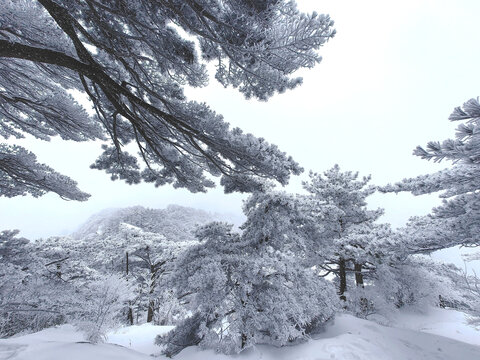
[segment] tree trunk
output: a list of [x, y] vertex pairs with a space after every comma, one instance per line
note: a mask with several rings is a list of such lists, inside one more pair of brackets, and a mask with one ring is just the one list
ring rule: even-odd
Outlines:
[[134, 323], [133, 315], [133, 311], [131, 307], [132, 306], [129, 306], [128, 311], [127, 318], [129, 325], [133, 325]]
[[[153, 321], [154, 313], [154, 308], [155, 304], [154, 300], [150, 299], [149, 302], [147, 314], [147, 323], [149, 323]], [[150, 291], [150, 296], [152, 296], [154, 292], [156, 272], [155, 265], [150, 265], [151, 276]]]
[[[359, 263], [355, 263], [354, 266], [355, 274], [356, 286], [364, 288], [364, 284], [362, 270], [362, 264]], [[359, 305], [362, 313], [366, 316], [368, 314], [369, 308], [369, 302], [367, 298], [363, 297], [361, 297], [359, 301]]]
[[149, 323], [153, 321], [154, 313], [154, 308], [155, 304], [153, 300], [150, 300], [149, 302], [147, 314], [147, 323]]
[[246, 334], [242, 333], [241, 336], [241, 349], [244, 349], [247, 344], [247, 338]]
[[57, 271], [56, 273], [57, 277], [61, 279], [62, 274], [61, 269], [61, 264], [59, 263], [56, 264]]
[[[131, 302], [129, 301], [128, 311], [127, 316], [127, 320], [130, 325], [133, 325], [134, 321], [133, 316], [133, 310], [131, 306]], [[127, 251], [126, 253], [126, 275], [130, 274], [129, 273], [129, 255]], [[127, 276], [127, 280], [128, 282], [128, 278]]]
[[355, 275], [356, 285], [359, 286], [364, 287], [363, 276], [362, 272], [361, 274], [362, 268], [362, 264], [356, 263], [354, 265]]
[[344, 301], [346, 301], [346, 297], [344, 294], [347, 289], [346, 274], [346, 263], [345, 259], [341, 258], [340, 257], [339, 264], [339, 275], [340, 279], [339, 290], [340, 299]]

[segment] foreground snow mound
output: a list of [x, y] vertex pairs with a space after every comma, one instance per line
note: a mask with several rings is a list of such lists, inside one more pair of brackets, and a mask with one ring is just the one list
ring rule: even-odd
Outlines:
[[[248, 350], [234, 358], [244, 360], [329, 360], [333, 359], [344, 360], [480, 360], [480, 347], [441, 336], [405, 329], [394, 328], [382, 326], [370, 321], [363, 320], [347, 315], [338, 315], [333, 325], [323, 334], [305, 344], [281, 348], [275, 348], [267, 346], [258, 346], [254, 349]], [[231, 360], [231, 357], [215, 353], [211, 351], [202, 351], [194, 347], [190, 347], [181, 352], [175, 359], [182, 360], [199, 360], [203, 359], [216, 360]]]
[[94, 345], [83, 340], [84, 338], [82, 334], [78, 332], [70, 325], [64, 325], [57, 327], [43, 330], [37, 333], [27, 335], [14, 338], [0, 340], [0, 360], [97, 360], [141, 360], [152, 359], [148, 356], [115, 344], [106, 344]]
[[142, 354], [122, 347], [117, 345], [107, 344], [94, 345], [90, 343], [61, 343], [55, 342], [53, 343], [46, 343], [41, 346], [13, 345], [6, 345], [0, 344], [0, 359], [5, 360], [9, 359], [16, 360], [106, 360], [141, 360], [152, 359], [148, 355]]
[[[289, 347], [277, 348], [269, 346], [258, 346], [235, 356], [217, 354], [210, 350], [201, 350], [197, 347], [189, 347], [176, 356], [174, 360], [355, 360], [480, 360], [480, 347], [450, 338], [416, 330], [439, 332], [445, 335], [462, 339], [462, 334], [467, 328], [462, 322], [462, 313], [444, 310], [435, 311], [424, 314], [408, 314], [399, 318], [400, 325], [408, 328], [397, 328], [381, 326], [376, 323], [346, 315], [338, 315], [333, 325], [328, 327], [326, 332], [304, 344]], [[0, 340], [0, 360], [138, 360], [153, 359], [148, 354], [157, 353], [160, 349], [153, 344], [155, 336], [171, 328], [144, 324], [146, 325], [126, 327], [108, 335], [110, 344], [94, 345], [83, 342], [83, 337], [70, 326], [63, 326], [44, 330], [38, 333], [7, 339]], [[465, 341], [479, 342], [480, 333], [471, 327]], [[158, 360], [166, 360], [161, 355]]]

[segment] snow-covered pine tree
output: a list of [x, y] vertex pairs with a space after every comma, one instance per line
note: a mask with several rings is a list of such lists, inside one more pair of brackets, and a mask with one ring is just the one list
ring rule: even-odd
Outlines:
[[[465, 272], [463, 274], [463, 279], [464, 289], [463, 293], [469, 298], [471, 304], [469, 307], [468, 311], [471, 315], [469, 322], [477, 326], [480, 325], [480, 281], [479, 274], [474, 271], [472, 275]], [[472, 262], [480, 260], [480, 253], [478, 252], [471, 254], [462, 256], [465, 262]]]
[[416, 249], [419, 252], [428, 252], [457, 245], [474, 246], [480, 245], [480, 140], [479, 134], [480, 124], [480, 104], [478, 99], [470, 99], [461, 107], [457, 107], [450, 116], [449, 120], [462, 122], [457, 128], [455, 139], [449, 139], [442, 142], [434, 141], [428, 143], [426, 149], [419, 146], [414, 150], [414, 154], [424, 159], [436, 161], [449, 160], [453, 162], [453, 166], [433, 174], [423, 175], [414, 178], [406, 179], [398, 183], [382, 187], [380, 191], [389, 192], [409, 191], [415, 195], [419, 195], [437, 192], [441, 192], [440, 197], [444, 199], [443, 204], [433, 209], [431, 216], [412, 219], [410, 226], [410, 232], [414, 238], [419, 233]]
[[[157, 324], [173, 324], [185, 317], [185, 308], [165, 282], [165, 276], [171, 269], [178, 254], [193, 244], [199, 244], [192, 233], [196, 224], [212, 220], [212, 215], [202, 211], [178, 206], [170, 206], [165, 209], [147, 209], [139, 207], [106, 211], [93, 217], [73, 236], [60, 236], [32, 241], [19, 237], [17, 230], [0, 232], [0, 280], [0, 334], [11, 335], [21, 331], [39, 330], [43, 327], [68, 321], [85, 324], [84, 329], [93, 334], [91, 340], [101, 340], [101, 332], [117, 321], [129, 324], [153, 319]], [[134, 288], [134, 297], [129, 297], [127, 303], [110, 304], [109, 313], [93, 317], [89, 312], [97, 311], [91, 307], [87, 312], [83, 302], [89, 301], [93, 303], [104, 294], [102, 289], [112, 291], [109, 296], [115, 297], [116, 288], [112, 279], [119, 279], [119, 283], [127, 281], [129, 289]], [[105, 318], [102, 325], [95, 321]], [[142, 227], [135, 226], [123, 221], [129, 221]], [[164, 234], [171, 236], [168, 240]]]
[[[54, 192], [64, 199], [78, 200], [82, 201], [88, 199], [89, 195], [79, 190], [76, 185], [76, 182], [67, 177], [56, 172], [45, 164], [38, 163], [34, 154], [19, 146], [13, 146], [0, 143], [0, 196], [12, 197], [30, 194], [36, 198], [50, 191]], [[1, 131], [2, 126], [0, 117], [0, 136], [3, 135]]]
[[[317, 218], [309, 211], [311, 198], [301, 195], [294, 195], [271, 190], [266, 192], [256, 192], [245, 201], [243, 209], [247, 219], [241, 227], [243, 240], [251, 250], [253, 258], [258, 252], [264, 264], [260, 263], [266, 274], [258, 279], [267, 290], [260, 304], [261, 308], [272, 308], [271, 314], [267, 311], [265, 320], [260, 323], [260, 334], [265, 326], [274, 329], [268, 333], [265, 342], [277, 345], [285, 345], [292, 342], [305, 340], [313, 333], [323, 330], [324, 323], [333, 318], [338, 306], [338, 299], [335, 295], [334, 286], [328, 281], [318, 275], [318, 270], [314, 265], [326, 260], [326, 249], [319, 249], [315, 236], [318, 232]], [[273, 292], [269, 289], [273, 285]], [[279, 311], [283, 314], [274, 314]]]
[[[249, 0], [197, 0], [181, 1], [123, 0], [119, 1], [73, 0], [3, 0], [0, 16], [0, 136], [20, 138], [27, 134], [46, 140], [54, 136], [76, 141], [108, 140], [101, 155], [91, 167], [107, 171], [113, 180], [122, 179], [131, 184], [145, 181], [160, 186], [168, 183], [196, 192], [213, 187], [215, 183], [205, 175], [222, 176], [222, 183], [227, 191], [251, 191], [259, 186], [258, 179], [268, 177], [284, 185], [291, 174], [298, 174], [302, 168], [275, 146], [229, 125], [207, 105], [187, 100], [182, 86], [202, 87], [208, 83], [207, 62], [216, 64], [215, 78], [223, 85], [238, 88], [245, 96], [265, 100], [275, 93], [296, 87], [302, 80], [291, 76], [298, 69], [313, 66], [322, 59], [316, 51], [334, 35], [333, 23], [327, 15], [299, 13], [294, 1], [280, 0], [253, 1]], [[24, 149], [2, 146], [0, 153], [0, 195], [7, 196], [28, 193], [39, 196], [46, 191], [53, 191], [68, 199], [84, 200], [89, 196], [78, 190], [75, 183], [34, 162], [34, 157]], [[90, 101], [95, 113], [90, 116], [71, 94], [81, 94]], [[126, 144], [137, 145], [143, 168], [136, 157], [126, 152]], [[12, 169], [9, 159], [20, 157]]]
[[31, 244], [35, 253], [43, 257], [42, 268], [51, 277], [67, 282], [74, 278], [77, 285], [82, 278], [86, 278], [86, 270], [90, 271], [89, 276], [98, 275], [113, 275], [126, 277], [130, 283], [136, 287], [136, 296], [126, 309], [125, 318], [130, 325], [136, 322], [141, 323], [147, 320], [160, 324], [173, 324], [183, 318], [184, 308], [172, 294], [172, 290], [164, 284], [164, 275], [168, 273], [178, 255], [190, 245], [198, 243], [193, 233], [197, 224], [203, 224], [213, 219], [212, 215], [200, 210], [173, 205], [163, 209], [148, 209], [141, 206], [104, 211], [93, 216], [72, 236], [39, 239]]
[[304, 188], [309, 192], [315, 201], [309, 202], [313, 205], [312, 212], [317, 208], [318, 216], [318, 222], [322, 227], [321, 234], [318, 238], [318, 247], [330, 249], [330, 258], [327, 262], [318, 264], [325, 270], [336, 274], [339, 279], [338, 292], [341, 299], [346, 300], [347, 282], [347, 272], [354, 272], [357, 286], [363, 284], [363, 278], [362, 269], [367, 261], [367, 247], [369, 242], [374, 241], [376, 234], [385, 233], [386, 229], [382, 230], [382, 226], [373, 223], [383, 214], [383, 209], [367, 210], [365, 199], [376, 191], [374, 186], [369, 186], [370, 176], [358, 180], [358, 173], [346, 172], [340, 172], [340, 166], [336, 165], [322, 174], [310, 172], [310, 181], [303, 183]]
[[18, 231], [4, 231], [0, 233], [0, 284], [0, 334], [9, 336], [22, 331], [38, 331], [45, 327], [63, 323], [68, 315], [72, 314], [70, 305], [76, 296], [74, 284], [70, 280], [75, 276], [79, 279], [78, 275], [82, 273], [82, 265], [78, 263], [71, 267], [66, 266], [64, 253], [58, 258], [60, 250], [55, 247], [46, 247], [39, 251], [36, 243], [23, 238], [17, 237]]
[[41, 327], [61, 322], [68, 322], [77, 325], [86, 335], [88, 340], [95, 343], [103, 341], [107, 331], [122, 323], [123, 313], [128, 301], [133, 299], [134, 284], [127, 281], [124, 273], [112, 272], [103, 267], [98, 270], [90, 266], [93, 252], [98, 251], [98, 247], [67, 237], [52, 237], [27, 243], [21, 254], [31, 262], [27, 269], [29, 277], [13, 290], [22, 299], [32, 299], [21, 304], [21, 311], [30, 310], [30, 318], [38, 319], [39, 315], [31, 316], [37, 312], [49, 315], [52, 320]]
[[310, 334], [321, 329], [324, 323], [333, 317], [338, 302], [333, 286], [323, 278], [309, 265], [311, 258], [305, 255], [312, 249], [309, 236], [313, 226], [302, 212], [304, 198], [277, 192], [253, 193], [243, 208], [248, 220], [242, 225], [243, 234], [232, 233], [232, 226], [224, 223], [212, 223], [199, 229], [197, 235], [202, 243], [188, 249], [180, 259], [171, 280], [182, 293], [178, 297], [190, 297], [192, 306], [195, 311], [193, 315], [177, 326], [175, 330], [165, 336], [158, 338], [157, 343], [165, 345], [164, 352], [170, 357], [190, 345], [198, 345], [226, 353], [237, 353], [255, 344], [271, 344], [281, 346], [307, 339]]
[[[17, 237], [19, 230], [7, 230], [0, 233], [0, 337], [11, 336], [18, 332], [29, 328], [29, 325], [33, 325], [35, 316], [39, 319], [50, 318], [52, 314], [46, 314], [38, 308], [38, 304], [35, 300], [28, 297], [28, 284], [31, 280], [36, 267], [36, 260], [29, 250], [28, 246], [29, 240]], [[49, 325], [52, 323], [47, 320], [45, 323]], [[31, 312], [28, 310], [35, 310]]]
[[[168, 287], [165, 281], [165, 277], [173, 268], [174, 262], [179, 255], [188, 248], [198, 242], [186, 241], [177, 241], [167, 240], [162, 234], [146, 232], [139, 228], [125, 223], [121, 223], [119, 237], [125, 240], [125, 255], [129, 257], [129, 262], [127, 272], [131, 274], [142, 290], [137, 302], [144, 303], [147, 310], [146, 322], [152, 322], [160, 311], [165, 314], [168, 318], [157, 319], [157, 323], [164, 325], [171, 325], [174, 318], [178, 313], [182, 312], [178, 305], [178, 301], [170, 295], [172, 290]], [[160, 310], [168, 307], [168, 312]]]

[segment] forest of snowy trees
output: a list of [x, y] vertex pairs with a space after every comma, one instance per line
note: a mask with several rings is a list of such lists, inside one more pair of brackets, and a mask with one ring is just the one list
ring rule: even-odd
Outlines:
[[[183, 87], [206, 87], [210, 66], [215, 64], [215, 80], [237, 89], [247, 97], [262, 100], [300, 85], [301, 79], [292, 76], [299, 69], [312, 67], [322, 60], [317, 51], [336, 34], [329, 15], [303, 14], [292, 1], [272, 0], [103, 1], [99, 0], [5, 0], [0, 7], [0, 137], [11, 140], [0, 144], [0, 197], [41, 196], [51, 191], [68, 200], [85, 201], [91, 196], [78, 188], [75, 181], [38, 162], [34, 153], [10, 141], [27, 135], [46, 140], [55, 137], [76, 141], [100, 141], [103, 151], [91, 166], [129, 184], [144, 182], [201, 192], [220, 184], [226, 192], [249, 193], [243, 205], [245, 221], [237, 227], [218, 215], [177, 205], [151, 210], [140, 206], [105, 211], [94, 216], [71, 235], [34, 239], [21, 238], [17, 229], [0, 231], [0, 338], [63, 324], [74, 324], [93, 343], [103, 342], [108, 331], [116, 326], [148, 323], [176, 326], [168, 333], [155, 338], [165, 356], [174, 356], [188, 346], [196, 345], [227, 354], [236, 354], [261, 343], [280, 347], [300, 343], [319, 333], [341, 313], [382, 321], [404, 307], [434, 306], [458, 309], [470, 315], [472, 323], [480, 323], [480, 279], [453, 266], [435, 261], [428, 254], [456, 246], [480, 247], [480, 100], [472, 99], [454, 110], [449, 119], [459, 123], [454, 138], [416, 148], [413, 154], [427, 160], [452, 162], [446, 170], [388, 184], [374, 184], [371, 178], [338, 166], [311, 171], [300, 193], [290, 193], [279, 188], [305, 169], [275, 145], [231, 125], [205, 104], [187, 100]], [[371, 194], [400, 192], [418, 195], [439, 192], [444, 201], [428, 215], [412, 217], [405, 226], [397, 229], [382, 221], [383, 210], [367, 207]], [[79, 99], [85, 100], [92, 109], [86, 109]]]
[[[401, 307], [430, 305], [460, 309], [471, 314], [474, 322], [478, 314], [478, 279], [467, 275], [454, 266], [436, 262], [424, 255], [443, 246], [472, 243], [448, 233], [453, 231], [449, 222], [440, 223], [437, 213], [421, 218], [414, 218], [405, 228], [394, 230], [387, 224], [376, 222], [383, 209], [367, 210], [367, 199], [377, 188], [369, 184], [370, 177], [359, 178], [358, 173], [344, 172], [336, 166], [322, 174], [310, 173], [310, 181], [304, 183], [305, 194], [289, 194], [265, 185], [265, 191], [254, 192], [244, 204], [245, 221], [239, 229], [202, 211], [176, 206], [155, 210], [138, 207], [106, 211], [94, 216], [75, 233], [67, 237], [54, 237], [32, 241], [17, 236], [15, 231], [1, 232], [0, 253], [2, 261], [0, 297], [2, 318], [1, 329], [3, 337], [27, 330], [31, 331], [66, 322], [76, 324], [92, 342], [102, 341], [107, 331], [115, 326], [146, 323], [177, 325], [173, 331], [156, 339], [166, 355], [173, 356], [187, 346], [196, 345], [227, 353], [237, 353], [256, 344], [273, 344], [279, 346], [300, 342], [321, 331], [337, 312], [346, 312], [362, 318], [387, 318]], [[398, 188], [415, 181], [411, 179], [395, 185], [384, 187], [382, 191]], [[449, 217], [449, 221], [458, 222], [458, 218]]]

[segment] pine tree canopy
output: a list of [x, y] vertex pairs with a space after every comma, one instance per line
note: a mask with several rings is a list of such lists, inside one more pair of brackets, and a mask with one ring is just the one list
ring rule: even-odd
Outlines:
[[471, 98], [460, 107], [455, 108], [448, 120], [453, 121], [462, 121], [457, 128], [455, 139], [447, 139], [442, 142], [434, 141], [429, 142], [425, 149], [419, 146], [414, 150], [414, 154], [424, 159], [436, 161], [449, 160], [453, 162], [453, 166], [433, 174], [423, 175], [391, 185], [384, 186], [380, 190], [384, 192], [392, 192], [409, 191], [416, 195], [420, 195], [442, 191], [440, 197], [444, 198], [443, 204], [433, 209], [433, 214], [427, 219], [413, 218], [409, 225], [411, 232], [420, 234], [418, 242], [428, 250], [435, 250], [456, 245], [475, 246], [480, 245], [480, 240], [478, 236], [480, 228], [480, 140], [479, 136], [480, 120], [480, 104], [478, 99]]
[[[187, 100], [183, 90], [185, 86], [206, 87], [208, 80], [207, 64], [215, 65], [215, 77], [222, 85], [236, 88], [247, 97], [263, 100], [300, 84], [301, 79], [292, 76], [299, 68], [312, 67], [321, 60], [316, 50], [334, 35], [333, 24], [328, 15], [299, 13], [294, 2], [285, 0], [114, 0], [3, 0], [0, 15], [0, 136], [20, 138], [28, 134], [46, 141], [55, 135], [67, 140], [82, 141], [99, 139], [105, 141], [102, 153], [92, 166], [128, 183], [150, 182], [158, 186], [169, 184], [196, 192], [212, 187], [214, 183], [208, 175], [219, 176], [226, 191], [252, 191], [262, 178], [271, 178], [282, 184], [287, 183], [290, 175], [301, 173], [301, 167], [283, 152], [263, 139], [233, 128], [205, 104]], [[30, 193], [36, 197], [51, 190], [68, 199], [85, 200], [89, 196], [77, 189], [75, 182], [36, 162], [34, 155], [24, 149], [2, 146], [0, 153], [0, 196], [13, 196]], [[82, 94], [88, 99], [94, 111], [90, 114], [77, 101]], [[10, 158], [23, 152], [28, 159], [11, 163]], [[126, 151], [127, 144], [136, 145], [138, 156]], [[21, 170], [19, 163], [29, 166]]]

